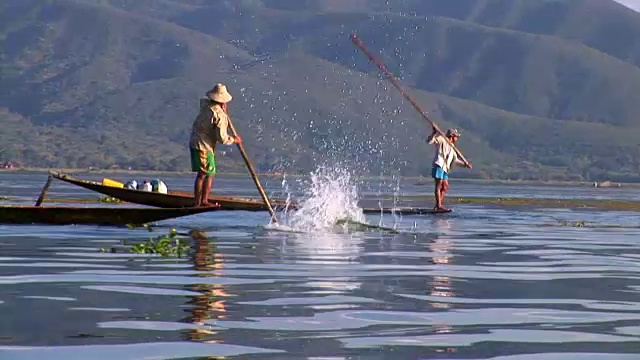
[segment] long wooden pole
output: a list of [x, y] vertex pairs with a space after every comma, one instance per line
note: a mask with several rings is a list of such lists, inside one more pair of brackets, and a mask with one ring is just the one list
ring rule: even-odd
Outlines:
[[45, 199], [46, 194], [48, 191], [51, 185], [53, 178], [51, 175], [49, 175], [45, 184], [40, 194], [35, 203], [35, 206], [39, 207]]
[[465, 164], [469, 165], [469, 163], [463, 155], [461, 151], [447, 138], [445, 134], [428, 116], [422, 109], [402, 87], [389, 70], [385, 66], [382, 62], [378, 61], [366, 48], [363, 42], [353, 33], [351, 37], [352, 42], [387, 76], [387, 78], [411, 104], [433, 127], [442, 137], [448, 141], [448, 142], [456, 152], [458, 156]]
[[[250, 172], [252, 178], [263, 200], [266, 204], [271, 215], [273, 222], [278, 223], [278, 220], [275, 213], [265, 192], [251, 163], [246, 153], [242, 142], [237, 144], [239, 149], [246, 164]], [[232, 122], [230, 117], [228, 116], [229, 126], [234, 136], [237, 136], [238, 134]]]

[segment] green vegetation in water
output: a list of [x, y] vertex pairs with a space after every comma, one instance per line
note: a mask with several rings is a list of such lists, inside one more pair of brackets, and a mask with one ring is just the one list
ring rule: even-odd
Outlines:
[[[190, 247], [188, 242], [186, 239], [178, 237], [178, 233], [175, 229], [171, 229], [168, 234], [164, 234], [156, 237], [150, 238], [145, 242], [136, 244], [128, 248], [130, 253], [141, 254], [156, 254], [162, 257], [181, 257], [189, 251]], [[102, 252], [109, 252], [116, 253], [115, 248], [113, 247], [109, 250], [103, 248], [99, 250]]]
[[178, 237], [175, 229], [171, 229], [170, 233], [153, 238], [150, 238], [147, 242], [136, 244], [129, 250], [133, 253], [142, 254], [158, 254], [163, 257], [167, 257], [174, 256], [179, 257], [188, 252], [189, 246], [187, 241]]
[[635, 225], [609, 224], [602, 224], [588, 223], [584, 220], [576, 221], [568, 221], [564, 220], [562, 221], [558, 221], [558, 223], [548, 224], [542, 226], [563, 227], [585, 228], [598, 229], [640, 229], [640, 226]]
[[12, 199], [8, 196], [1, 196], [0, 194], [0, 201], [8, 201]]
[[561, 226], [568, 227], [577, 227], [581, 228], [586, 226], [586, 221], [582, 220], [573, 222], [567, 221], [561, 221], [560, 224]]
[[99, 204], [100, 203], [122, 203], [122, 200], [112, 197], [106, 196], [104, 196], [98, 199]]
[[153, 228], [151, 224], [147, 223], [145, 224], [138, 224], [140, 225], [134, 224], [127, 224], [127, 227], [130, 229], [135, 229], [140, 227], [147, 228], [147, 229], [149, 232], [153, 232]]
[[[640, 212], [640, 201], [617, 200], [581, 199], [528, 198], [502, 197], [452, 197], [445, 200], [450, 203], [461, 204], [496, 205], [499, 206], [524, 206], [554, 208], [591, 209], [595, 209], [621, 211], [629, 211]], [[398, 196], [396, 200], [401, 201], [434, 201], [434, 197], [430, 195], [406, 195], [404, 196]], [[394, 200], [392, 196], [384, 196], [381, 200]]]
[[368, 224], [355, 221], [348, 219], [341, 219], [336, 222], [336, 225], [345, 227], [347, 229], [353, 231], [379, 231], [384, 232], [399, 233], [399, 231], [395, 229], [381, 226]]

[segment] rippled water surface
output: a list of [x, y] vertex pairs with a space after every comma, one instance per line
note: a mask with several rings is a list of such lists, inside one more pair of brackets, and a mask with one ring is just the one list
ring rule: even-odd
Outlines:
[[[393, 217], [367, 216], [366, 222], [387, 228], [325, 229], [307, 233], [267, 227], [268, 213], [218, 212], [165, 221], [149, 230], [90, 226], [0, 226], [0, 359], [281, 359], [490, 359], [511, 360], [638, 359], [640, 346], [640, 226], [637, 213], [584, 210], [509, 208], [456, 205], [452, 214]], [[532, 194], [537, 196], [614, 197], [638, 198], [638, 190], [490, 186], [465, 184], [459, 187], [453, 181], [452, 196], [510, 194]], [[190, 240], [191, 254], [180, 259], [129, 254], [124, 247], [167, 232], [171, 227]], [[46, 178], [41, 174], [0, 174], [1, 194], [21, 202], [36, 198]], [[248, 180], [228, 178], [214, 184], [220, 193], [255, 196], [256, 192]], [[50, 197], [96, 198], [100, 195], [55, 182]], [[432, 188], [400, 183], [401, 194], [430, 193]], [[170, 177], [169, 187], [189, 189], [191, 177]], [[369, 183], [360, 191], [371, 196], [386, 186]], [[280, 180], [269, 181], [270, 192], [280, 195]], [[565, 226], [585, 220], [585, 227]]]

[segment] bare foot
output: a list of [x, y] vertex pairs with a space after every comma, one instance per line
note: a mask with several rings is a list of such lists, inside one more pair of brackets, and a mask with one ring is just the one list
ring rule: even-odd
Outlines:
[[443, 206], [438, 206], [440, 207], [435, 207], [434, 210], [437, 211], [449, 211], [451, 210]]

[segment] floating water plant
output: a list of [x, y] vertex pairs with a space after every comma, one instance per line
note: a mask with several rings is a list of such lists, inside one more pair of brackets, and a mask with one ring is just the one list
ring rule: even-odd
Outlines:
[[[452, 203], [463, 204], [495, 205], [508, 206], [525, 206], [551, 208], [582, 208], [580, 209], [590, 208], [608, 210], [636, 211], [640, 212], [640, 201], [624, 200], [594, 199], [569, 199], [547, 198], [529, 198], [507, 197], [451, 197], [448, 201]], [[405, 195], [396, 197], [398, 201], [424, 201], [431, 202], [435, 200], [432, 195]], [[394, 200], [394, 196], [383, 196], [382, 200]]]
[[150, 232], [153, 232], [153, 228], [152, 225], [147, 223], [148, 224], [142, 224], [138, 225], [134, 224], [129, 224], [126, 226], [130, 229], [134, 229], [140, 227], [148, 228], [146, 229]]
[[365, 231], [399, 233], [397, 229], [375, 225], [368, 224], [363, 222], [356, 221], [348, 219], [341, 219], [336, 221], [336, 225], [341, 226], [346, 230], [355, 231]]
[[177, 237], [177, 232], [175, 229], [171, 229], [169, 233], [154, 238], [150, 238], [147, 242], [137, 244], [131, 247], [130, 252], [140, 254], [158, 254], [163, 257], [175, 256], [180, 257], [188, 251], [190, 247], [187, 241], [181, 238]]
[[[188, 252], [190, 248], [189, 243], [186, 239], [178, 237], [178, 233], [175, 229], [171, 229], [168, 234], [164, 234], [156, 237], [150, 238], [145, 242], [136, 244], [128, 248], [130, 253], [141, 254], [156, 254], [162, 257], [181, 257]], [[102, 252], [115, 252], [115, 248], [112, 247], [109, 251], [103, 248], [99, 250]]]
[[98, 202], [101, 203], [120, 203], [123, 202], [119, 199], [112, 197], [106, 196], [102, 196], [104, 197], [99, 198]]
[[561, 221], [560, 224], [561, 226], [574, 227], [585, 227], [586, 223], [584, 220], [580, 220], [580, 221], [571, 222], [567, 221]]

